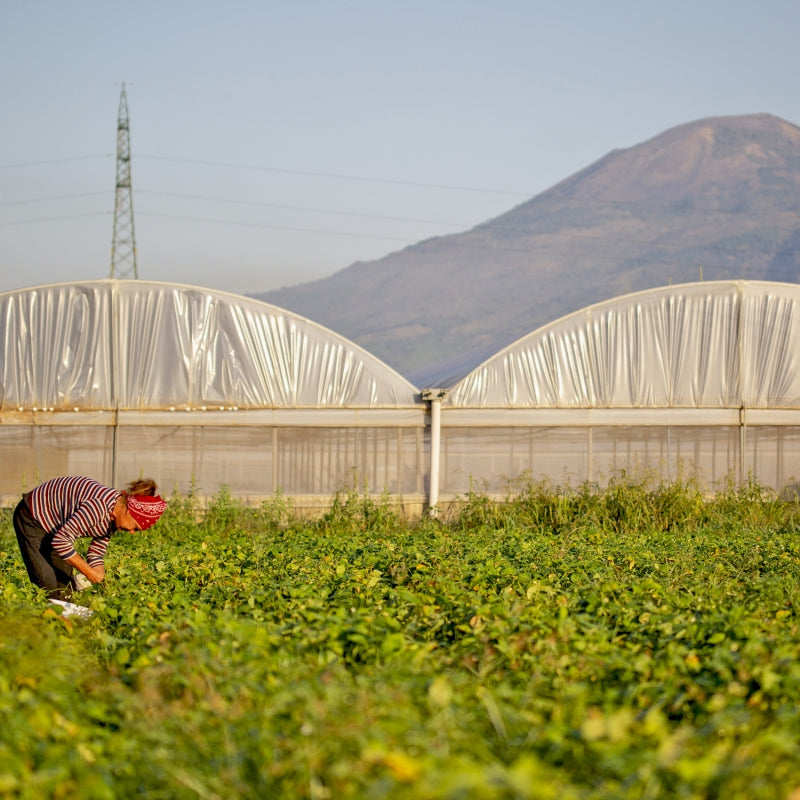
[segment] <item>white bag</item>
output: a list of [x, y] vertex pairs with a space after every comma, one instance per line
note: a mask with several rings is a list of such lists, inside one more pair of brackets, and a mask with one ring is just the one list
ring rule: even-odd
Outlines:
[[58, 605], [62, 607], [62, 616], [77, 616], [86, 619], [90, 617], [94, 612], [89, 608], [64, 601], [56, 599], [49, 599], [49, 603]]
[[80, 572], [76, 572], [72, 579], [73, 590], [76, 592], [84, 590], [88, 588], [92, 585], [90, 581]]

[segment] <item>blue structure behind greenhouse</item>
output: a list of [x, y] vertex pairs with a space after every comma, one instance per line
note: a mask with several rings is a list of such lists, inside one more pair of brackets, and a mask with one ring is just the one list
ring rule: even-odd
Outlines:
[[0, 468], [0, 501], [13, 504], [22, 490], [57, 474], [84, 474], [118, 486], [143, 473], [157, 478], [162, 491], [212, 496], [223, 488], [253, 504], [280, 491], [302, 509], [325, 508], [338, 490], [386, 495], [409, 513], [451, 502], [473, 490], [503, 497], [524, 479], [571, 485], [642, 472], [667, 480], [693, 475], [709, 487], [751, 478], [778, 491], [793, 488], [800, 458], [800, 286], [762, 282], [712, 282], [670, 286], [621, 297], [583, 309], [532, 332], [478, 364], [460, 363], [445, 376], [417, 387], [352, 342], [298, 315], [251, 299], [197, 287], [142, 281], [105, 280], [34, 287], [0, 295], [3, 359], [0, 371], [0, 439], [5, 457]]

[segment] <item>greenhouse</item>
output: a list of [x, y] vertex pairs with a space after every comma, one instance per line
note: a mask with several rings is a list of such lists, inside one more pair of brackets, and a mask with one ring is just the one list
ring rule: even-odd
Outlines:
[[336, 492], [357, 485], [359, 490], [386, 491], [402, 502], [422, 503], [425, 411], [413, 386], [377, 359], [341, 337], [301, 317], [260, 302], [207, 289], [155, 282], [105, 280], [44, 286], [0, 295], [4, 360], [0, 377], [0, 434], [5, 457], [0, 468], [0, 491], [4, 503], [16, 501], [21, 490], [58, 474], [86, 474], [115, 487], [143, 474], [155, 478], [163, 492], [193, 493], [207, 497], [225, 489], [254, 504], [278, 490], [296, 499], [299, 506], [328, 502]]
[[709, 487], [752, 478], [777, 490], [793, 490], [800, 451], [800, 285], [762, 282], [710, 282], [664, 287], [609, 300], [574, 313], [530, 333], [477, 364], [468, 364], [417, 387], [352, 342], [298, 315], [252, 299], [198, 287], [143, 281], [104, 280], [43, 286], [0, 294], [4, 360], [0, 376], [0, 435], [5, 456], [0, 471], [0, 502], [14, 504], [22, 490], [57, 474], [86, 474], [116, 487], [141, 474], [155, 477], [163, 491], [209, 497], [224, 489], [252, 504], [281, 491], [299, 508], [325, 508], [339, 490], [384, 494], [408, 512], [444, 505], [474, 490], [500, 498], [526, 480], [572, 485], [642, 472], [667, 480], [694, 475]]
[[555, 321], [516, 341], [463, 376], [434, 391], [441, 408], [439, 493], [443, 500], [475, 489], [496, 495], [506, 492], [521, 478], [557, 483], [605, 482], [620, 473], [653, 475], [665, 480], [697, 478], [708, 488], [751, 479], [777, 490], [793, 490], [800, 457], [800, 285], [778, 283], [737, 281], [696, 283], [649, 290], [594, 305]]

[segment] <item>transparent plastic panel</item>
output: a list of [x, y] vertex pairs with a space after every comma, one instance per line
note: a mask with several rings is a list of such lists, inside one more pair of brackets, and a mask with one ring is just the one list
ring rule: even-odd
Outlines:
[[713, 282], [661, 288], [623, 297], [579, 311], [529, 334], [495, 355], [452, 386], [447, 404], [461, 407], [588, 408], [607, 407], [800, 407], [800, 371], [796, 357], [800, 340], [800, 286], [760, 282]]
[[142, 474], [154, 478], [165, 493], [191, 494], [201, 497], [214, 496], [225, 486], [236, 496], [272, 494], [273, 489], [271, 447], [272, 437], [270, 429], [256, 428], [213, 428], [177, 425], [172, 427], [125, 426], [118, 430], [118, 476], [124, 482]]
[[800, 286], [752, 282], [745, 284], [742, 314], [743, 405], [750, 408], [800, 408], [800, 370], [798, 366], [798, 349], [800, 345]]
[[[336, 492], [356, 489], [361, 494], [419, 497], [428, 492], [429, 439], [420, 428], [362, 428], [150, 426], [123, 426], [118, 429], [116, 472], [111, 463], [114, 441], [112, 426], [2, 425], [0, 441], [4, 456], [0, 470], [0, 501], [7, 505], [15, 503], [23, 491], [55, 475], [86, 475], [121, 488], [129, 481], [143, 475], [155, 478], [162, 492], [211, 497], [226, 486], [235, 496], [258, 500], [279, 491], [288, 496], [314, 497], [327, 504]], [[751, 478], [778, 491], [797, 489], [800, 476], [800, 426], [699, 426], [445, 428], [442, 432], [440, 496], [444, 499], [476, 492], [503, 496], [532, 481], [572, 487], [589, 480], [602, 485], [619, 474], [665, 481], [696, 479], [708, 489], [722, 488], [728, 482]]]
[[119, 282], [115, 310], [120, 324], [119, 398], [121, 407], [132, 408], [186, 406], [193, 408], [235, 406], [240, 408], [289, 407], [367, 407], [415, 404], [415, 389], [393, 370], [352, 343], [314, 323], [267, 304], [210, 290], [136, 282]]
[[421, 492], [422, 439], [413, 428], [277, 428], [185, 427], [177, 426], [173, 428], [131, 427], [120, 428], [118, 439], [119, 463], [117, 471], [121, 482], [144, 473], [154, 478], [165, 491], [212, 496], [225, 486], [236, 496], [268, 496], [279, 491], [286, 495], [313, 495], [330, 499], [336, 492], [356, 489], [359, 493], [380, 494], [385, 491], [394, 495], [417, 494]]
[[[528, 482], [545, 482], [553, 486], [573, 487], [588, 481], [602, 485], [623, 472], [633, 478], [665, 481], [695, 479], [708, 489], [739, 477], [740, 430], [735, 427], [648, 427], [585, 428], [577, 427], [549, 428], [450, 428], [443, 431], [442, 443], [440, 492], [442, 496], [463, 496], [471, 492], [497, 494], [512, 492]], [[777, 455], [772, 447], [761, 455], [771, 464]], [[771, 465], [764, 477], [775, 480]]]
[[0, 295], [0, 316], [3, 353], [0, 393], [0, 410], [51, 408], [58, 410], [205, 408], [320, 408], [413, 406], [419, 403], [416, 389], [384, 363], [339, 335], [287, 311], [247, 298], [199, 288], [139, 281], [101, 281], [78, 284], [58, 284]]
[[110, 295], [107, 284], [66, 284], [38, 288], [25, 291], [0, 294], [0, 333], [3, 356], [0, 369], [0, 409], [32, 408], [65, 410], [111, 407], [113, 392], [111, 361]]
[[759, 428], [749, 427], [747, 430], [745, 450], [745, 477], [752, 477], [762, 484], [786, 493], [789, 498], [795, 500], [800, 499], [800, 427], [764, 426]]
[[0, 496], [6, 504], [45, 480], [64, 475], [85, 475], [110, 485], [112, 476], [113, 429], [105, 426], [13, 426], [0, 426], [0, 448], [4, 456], [0, 461]]
[[448, 404], [461, 407], [589, 408], [594, 407], [719, 407], [739, 404], [739, 361], [740, 287], [737, 283], [708, 283], [672, 287], [631, 295], [584, 309], [525, 336], [480, 366], [452, 388]]
[[740, 473], [740, 431], [739, 427], [723, 426], [714, 427], [686, 426], [591, 428], [591, 449], [593, 469], [592, 480], [602, 484], [624, 472], [628, 476], [658, 482], [684, 481], [693, 480], [706, 489], [722, 488], [730, 480], [738, 481]]
[[440, 489], [441, 497], [464, 496], [471, 492], [497, 494], [512, 493], [527, 481], [538, 482], [544, 481], [557, 486], [575, 485], [586, 481], [590, 474], [588, 438], [590, 429], [576, 427], [570, 428], [508, 428], [447, 428], [442, 430]]

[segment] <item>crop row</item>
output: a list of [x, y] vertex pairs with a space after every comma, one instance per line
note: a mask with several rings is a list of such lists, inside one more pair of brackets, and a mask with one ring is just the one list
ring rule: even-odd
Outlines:
[[531, 485], [503, 504], [472, 495], [449, 518], [403, 521], [380, 500], [343, 493], [320, 520], [298, 520], [280, 495], [258, 509], [246, 509], [223, 491], [202, 515], [190, 498], [176, 498], [154, 530], [112, 542], [106, 583], [78, 596], [95, 614], [87, 621], [61, 617], [27, 584], [7, 515], [1, 526], [0, 657], [0, 797], [171, 798], [213, 797], [404, 798], [788, 798], [800, 796], [800, 663], [798, 659], [800, 516], [797, 509], [750, 485], [707, 498], [690, 485], [656, 487], [621, 480], [602, 490], [585, 486], [569, 492]]

